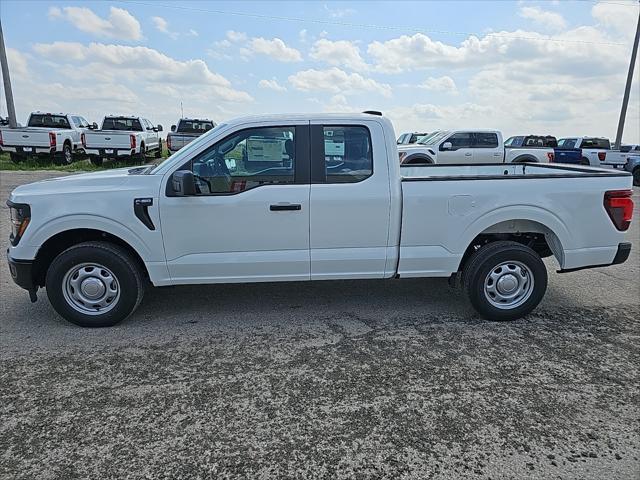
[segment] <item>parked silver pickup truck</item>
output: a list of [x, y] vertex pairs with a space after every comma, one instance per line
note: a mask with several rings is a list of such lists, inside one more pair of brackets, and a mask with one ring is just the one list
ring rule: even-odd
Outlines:
[[171, 131], [167, 136], [167, 147], [170, 154], [176, 152], [201, 135], [214, 128], [216, 124], [210, 120], [206, 119], [180, 119], [177, 125], [171, 125]]

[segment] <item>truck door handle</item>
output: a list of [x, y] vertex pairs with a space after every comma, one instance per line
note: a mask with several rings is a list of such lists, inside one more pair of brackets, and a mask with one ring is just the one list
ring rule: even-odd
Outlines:
[[472, 153], [465, 153], [465, 156], [472, 156]]
[[274, 204], [270, 205], [270, 211], [300, 211], [301, 209], [301, 204]]

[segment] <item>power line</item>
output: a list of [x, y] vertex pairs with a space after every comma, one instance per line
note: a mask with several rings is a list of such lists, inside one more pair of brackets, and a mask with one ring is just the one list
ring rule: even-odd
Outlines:
[[550, 37], [543, 38], [493, 33], [480, 34], [473, 32], [467, 32], [440, 30], [404, 26], [390, 25], [383, 25], [356, 23], [282, 16], [259, 14], [255, 13], [228, 11], [176, 5], [171, 5], [133, 0], [117, 0], [118, 3], [133, 4], [171, 9], [213, 14], [247, 17], [268, 20], [274, 20], [337, 26], [356, 28], [367, 28], [383, 30], [397, 30], [408, 32], [422, 33], [423, 32], [450, 35], [467, 36], [504, 38], [508, 39], [580, 44], [595, 45], [622, 46], [629, 46], [625, 43], [605, 42], [595, 42], [579, 40], [561, 39]]

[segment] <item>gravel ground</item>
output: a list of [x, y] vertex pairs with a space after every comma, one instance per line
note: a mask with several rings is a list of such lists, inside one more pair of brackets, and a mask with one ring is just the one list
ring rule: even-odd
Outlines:
[[[241, 478], [487, 478], [640, 479], [640, 261], [639, 210], [628, 237], [635, 245], [627, 264], [560, 275], [551, 268], [549, 290], [541, 306], [528, 318], [507, 324], [480, 321], [460, 292], [450, 289], [444, 280], [373, 281], [178, 287], [151, 289], [136, 314], [114, 329], [83, 330], [58, 318], [42, 291], [35, 305], [12, 283], [6, 265], [0, 266], [0, 477], [8, 479]], [[15, 185], [56, 175], [44, 172], [0, 172], [0, 196], [3, 200]], [[0, 211], [0, 232], [8, 232], [8, 213]], [[0, 248], [6, 249], [8, 234], [0, 234]], [[638, 188], [633, 200], [640, 205]]]

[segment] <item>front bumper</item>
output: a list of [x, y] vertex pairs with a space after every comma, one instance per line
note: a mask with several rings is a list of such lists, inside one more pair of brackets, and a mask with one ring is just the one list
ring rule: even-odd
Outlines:
[[577, 271], [585, 269], [605, 267], [620, 264], [625, 262], [628, 258], [630, 254], [631, 250], [632, 244], [628, 242], [623, 242], [618, 244], [617, 252], [613, 259], [612, 263], [608, 264], [594, 265], [590, 265], [574, 268], [567, 269], [563, 269], [556, 271], [559, 273], [565, 273]]
[[17, 285], [29, 291], [31, 300], [36, 301], [36, 292], [38, 288], [34, 281], [34, 260], [17, 260], [10, 257], [7, 251], [7, 257], [10, 273], [13, 280]]

